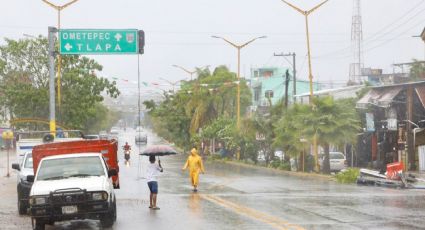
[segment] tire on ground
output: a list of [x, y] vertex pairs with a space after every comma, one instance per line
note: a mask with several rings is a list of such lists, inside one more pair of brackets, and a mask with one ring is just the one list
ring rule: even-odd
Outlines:
[[18, 211], [19, 215], [23, 215], [27, 214], [27, 206], [26, 202], [25, 202], [21, 200], [22, 194], [18, 186], [18, 200], [17, 198]]
[[35, 222], [33, 226], [33, 229], [36, 230], [45, 230], [45, 222], [42, 221], [37, 219], [34, 219], [34, 223]]
[[105, 214], [101, 216], [100, 221], [102, 227], [107, 228], [112, 227], [116, 219], [116, 205], [114, 200], [114, 203], [112, 205], [111, 210], [110, 212]]

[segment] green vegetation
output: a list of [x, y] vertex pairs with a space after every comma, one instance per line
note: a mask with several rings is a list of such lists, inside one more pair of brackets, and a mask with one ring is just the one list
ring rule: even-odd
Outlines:
[[322, 98], [315, 98], [313, 102], [314, 106], [296, 104], [289, 108], [278, 122], [275, 127], [276, 138], [274, 140], [274, 145], [283, 147], [284, 151], [293, 157], [299, 157], [305, 147], [306, 141], [308, 146], [313, 143], [315, 137], [318, 145], [324, 148], [325, 159], [323, 165], [323, 173], [330, 173], [329, 155], [330, 149], [330, 145], [338, 146], [347, 143], [354, 143], [356, 134], [360, 129], [360, 120], [355, 110], [354, 99], [347, 99], [335, 101], [330, 97], [324, 97]]
[[[36, 39], [26, 39], [16, 40], [6, 39], [6, 44], [0, 47], [0, 104], [6, 108], [11, 119], [20, 118], [35, 118], [49, 120], [49, 97], [48, 44], [47, 39], [41, 36]], [[56, 108], [56, 121], [69, 128], [78, 129], [88, 132], [95, 132], [108, 127], [117, 120], [117, 114], [109, 110], [101, 103], [105, 94], [115, 98], [120, 94], [114, 82], [110, 82], [106, 79], [96, 75], [102, 70], [102, 66], [93, 60], [79, 55], [67, 55], [62, 57], [61, 67], [61, 106]], [[19, 124], [18, 127], [29, 127], [33, 129], [47, 129], [47, 126], [43, 126], [24, 124]]]
[[275, 161], [277, 160], [273, 161], [269, 164], [270, 169], [271, 168], [279, 169], [281, 170], [290, 171], [290, 163], [286, 161], [287, 162], [283, 161]]
[[[227, 67], [218, 67], [212, 74], [207, 70], [198, 72], [199, 76], [196, 80], [185, 82], [179, 91], [172, 94], [164, 94], [165, 100], [158, 105], [151, 101], [144, 101], [145, 105], [149, 110], [154, 129], [159, 135], [181, 147], [187, 149], [196, 143], [199, 147], [201, 142], [208, 146], [214, 143], [220, 143], [220, 157], [226, 157], [235, 158], [240, 152], [240, 159], [247, 162], [258, 163], [258, 153], [264, 154], [264, 162], [260, 163], [270, 167], [289, 170], [289, 158], [295, 158], [302, 163], [301, 156], [302, 152], [308, 150], [316, 136], [317, 144], [324, 148], [325, 158], [322, 170], [326, 173], [330, 173], [329, 154], [330, 146], [342, 146], [347, 143], [353, 143], [357, 133], [360, 129], [360, 120], [355, 108], [355, 99], [334, 100], [330, 97], [315, 98], [313, 107], [308, 105], [294, 104], [287, 108], [284, 105], [283, 100], [270, 108], [267, 114], [252, 113], [248, 116], [242, 116], [241, 125], [239, 131], [236, 126], [235, 112], [236, 106], [235, 74], [228, 71]], [[246, 83], [241, 81], [241, 111], [245, 111], [250, 102], [251, 95]], [[284, 161], [274, 161], [274, 153], [277, 148], [284, 151], [285, 157]], [[305, 170], [311, 170], [313, 164], [311, 157], [307, 156]], [[255, 139], [258, 134], [265, 137], [261, 140]], [[303, 166], [299, 164], [299, 171]]]
[[412, 81], [424, 81], [425, 79], [425, 63], [421, 62], [417, 61], [419, 60], [414, 60], [414, 62], [411, 67], [409, 77], [411, 82]]
[[337, 180], [337, 182], [346, 184], [351, 183], [355, 183], [357, 179], [360, 174], [360, 170], [356, 168], [348, 168], [347, 170], [339, 173], [335, 175], [335, 177]]
[[[225, 146], [230, 152], [234, 152], [241, 142], [247, 141], [236, 130], [236, 122], [234, 118], [236, 114], [236, 75], [228, 70], [225, 66], [220, 66], [215, 69], [213, 73], [208, 70], [198, 70], [198, 78], [188, 82], [184, 82], [179, 91], [172, 94], [164, 93], [165, 100], [161, 104], [157, 105], [152, 101], [145, 101], [144, 104], [148, 110], [155, 131], [161, 136], [186, 150], [194, 144], [199, 144], [202, 139], [219, 138], [225, 141]], [[245, 111], [251, 100], [251, 96], [250, 91], [243, 79], [239, 84], [241, 89], [241, 111]]]

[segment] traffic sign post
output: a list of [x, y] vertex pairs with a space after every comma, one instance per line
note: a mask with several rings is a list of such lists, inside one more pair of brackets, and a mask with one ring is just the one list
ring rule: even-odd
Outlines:
[[59, 32], [59, 41], [60, 53], [64, 55], [69, 54], [138, 54], [140, 49], [139, 46], [139, 33], [137, 29], [61, 29]]

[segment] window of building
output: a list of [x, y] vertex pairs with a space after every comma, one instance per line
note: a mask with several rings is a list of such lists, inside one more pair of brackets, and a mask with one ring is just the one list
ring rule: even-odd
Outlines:
[[259, 101], [260, 99], [261, 89], [259, 88], [255, 88], [254, 91], [254, 101]]
[[269, 90], [265, 91], [265, 97], [268, 98], [273, 98], [273, 94], [274, 94], [272, 90]]
[[262, 72], [262, 77], [269, 77], [273, 76], [273, 71], [269, 70], [265, 71]]

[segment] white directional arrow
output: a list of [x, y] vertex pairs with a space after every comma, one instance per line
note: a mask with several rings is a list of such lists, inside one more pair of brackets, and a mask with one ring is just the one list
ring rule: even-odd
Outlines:
[[114, 36], [117, 41], [118, 43], [122, 37], [123, 36], [119, 33], [115, 33], [117, 34]]
[[65, 46], [64, 46], [67, 51], [71, 51], [69, 50], [72, 49], [73, 46], [68, 43], [67, 42]]

